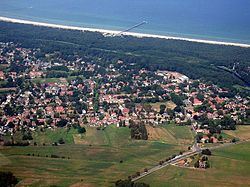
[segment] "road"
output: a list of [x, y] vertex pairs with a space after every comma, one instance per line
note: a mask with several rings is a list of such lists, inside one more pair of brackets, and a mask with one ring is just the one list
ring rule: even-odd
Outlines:
[[201, 151], [202, 150], [198, 151], [187, 152], [182, 155], [177, 156], [174, 158], [166, 162], [165, 162], [161, 165], [154, 166], [154, 167], [150, 169], [149, 168], [147, 172], [141, 173], [141, 175], [137, 177], [132, 179], [132, 182], [136, 181], [146, 176], [151, 174], [152, 173], [157, 171], [172, 164], [174, 164], [181, 160], [182, 160], [191, 156], [193, 156], [201, 152]]

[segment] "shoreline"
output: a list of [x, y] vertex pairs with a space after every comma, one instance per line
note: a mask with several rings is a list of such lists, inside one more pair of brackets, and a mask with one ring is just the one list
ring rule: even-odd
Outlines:
[[[25, 24], [37, 26], [41, 26], [53, 28], [82, 31], [83, 32], [87, 31], [92, 32], [99, 32], [103, 34], [105, 36], [110, 36], [115, 35], [113, 36], [118, 36], [121, 31], [109, 30], [105, 29], [87, 28], [84, 27], [70, 26], [55, 24], [40, 22], [17, 19], [5, 17], [0, 16], [0, 21], [15, 23]], [[196, 39], [181, 37], [166, 36], [162, 35], [149, 34], [130, 32], [125, 32], [121, 34], [123, 35], [130, 36], [141, 38], [145, 38], [143, 37], [150, 38], [154, 38], [172, 40], [177, 40], [193, 42], [209, 44], [221, 45], [232, 46], [248, 48], [250, 48], [250, 44], [237, 43], [208, 40], [200, 39]]]

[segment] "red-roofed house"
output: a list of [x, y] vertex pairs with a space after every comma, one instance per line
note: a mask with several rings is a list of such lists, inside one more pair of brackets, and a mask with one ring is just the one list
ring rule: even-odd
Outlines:
[[0, 71], [0, 79], [5, 79], [5, 75], [3, 71]]
[[73, 96], [73, 91], [67, 91], [67, 95], [72, 96]]
[[215, 99], [217, 103], [222, 103], [224, 100], [217, 96]]
[[56, 112], [59, 113], [64, 113], [65, 111], [63, 106], [57, 106], [56, 108]]
[[208, 136], [204, 136], [201, 140], [202, 143], [208, 143], [209, 139]]
[[29, 74], [32, 79], [34, 78], [38, 78], [42, 76], [43, 72], [35, 71], [31, 71]]
[[122, 112], [125, 116], [128, 115], [129, 111], [129, 109], [128, 108], [124, 108], [122, 111]]
[[212, 136], [210, 139], [211, 139], [213, 143], [218, 143], [218, 139]]
[[202, 101], [198, 100], [200, 99], [194, 98], [193, 105], [194, 106], [198, 106], [202, 104]]

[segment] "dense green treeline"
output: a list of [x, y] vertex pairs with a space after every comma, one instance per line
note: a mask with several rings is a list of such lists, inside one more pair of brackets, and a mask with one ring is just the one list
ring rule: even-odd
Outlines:
[[126, 63], [134, 63], [139, 68], [143, 67], [152, 70], [168, 70], [181, 72], [193, 79], [203, 79], [230, 88], [234, 85], [245, 85], [242, 81], [230, 73], [217, 68], [215, 66], [225, 66], [231, 69], [236, 62], [236, 70], [246, 81], [250, 82], [250, 49], [231, 46], [213, 45], [198, 43], [183, 41], [148, 38], [139, 38], [128, 36], [106, 37], [99, 33], [89, 32], [84, 32], [35, 26], [2, 22], [0, 22], [0, 41], [5, 42], [11, 42], [20, 43], [22, 47], [33, 48], [40, 48], [42, 52], [38, 55], [42, 58], [47, 53], [55, 51], [59, 51], [61, 55], [67, 58], [72, 58], [76, 54], [84, 59], [95, 61], [101, 59], [102, 63], [109, 63], [121, 59]]

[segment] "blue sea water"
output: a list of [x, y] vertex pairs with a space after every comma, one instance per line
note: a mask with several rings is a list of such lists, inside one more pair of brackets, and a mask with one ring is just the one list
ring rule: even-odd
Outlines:
[[167, 35], [200, 39], [245, 43], [250, 44], [250, 0], [0, 0], [0, 16], [37, 21], [59, 24], [117, 30], [123, 30], [145, 20], [149, 22], [132, 31], [144, 33]]

